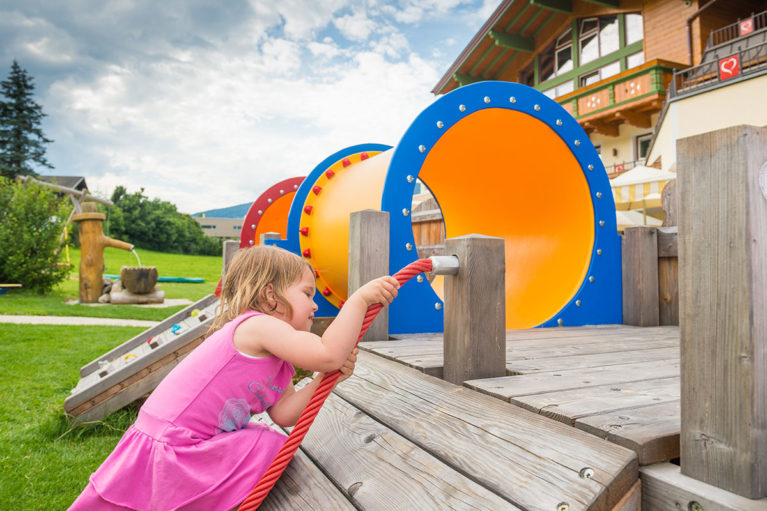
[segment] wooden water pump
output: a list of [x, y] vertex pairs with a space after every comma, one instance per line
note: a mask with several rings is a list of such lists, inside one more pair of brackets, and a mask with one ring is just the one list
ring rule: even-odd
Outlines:
[[84, 303], [96, 303], [102, 292], [104, 262], [103, 251], [105, 247], [112, 247], [132, 251], [134, 246], [126, 242], [107, 237], [103, 234], [102, 223], [106, 218], [104, 214], [97, 212], [95, 203], [83, 203], [81, 212], [74, 215], [71, 220], [78, 222], [81, 251], [81, 257], [79, 269], [79, 302]]

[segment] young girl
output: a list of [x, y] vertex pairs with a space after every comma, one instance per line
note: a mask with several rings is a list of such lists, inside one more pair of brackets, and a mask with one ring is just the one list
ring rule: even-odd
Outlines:
[[[290, 252], [269, 246], [258, 246], [240, 251], [229, 264], [221, 296], [221, 310], [211, 330], [217, 330], [166, 376], [140, 409], [136, 422], [128, 429], [112, 453], [94, 474], [70, 510], [231, 510], [244, 500], [271, 462], [287, 437], [262, 424], [248, 422], [251, 414], [266, 411], [278, 426], [293, 426], [326, 372], [341, 369], [340, 381], [351, 376], [356, 359], [355, 345], [367, 307], [375, 303], [389, 304], [397, 294], [398, 282], [390, 276], [371, 281], [351, 295], [321, 338], [309, 332], [317, 306], [313, 301], [316, 280], [311, 265]], [[297, 392], [292, 385], [293, 365], [320, 372], [312, 382]]]

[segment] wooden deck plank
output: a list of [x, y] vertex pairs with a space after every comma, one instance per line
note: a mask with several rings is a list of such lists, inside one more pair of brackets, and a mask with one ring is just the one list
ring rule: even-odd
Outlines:
[[537, 372], [592, 367], [598, 367], [623, 364], [627, 361], [638, 362], [643, 362], [667, 360], [679, 361], [679, 347], [673, 347], [656, 348], [641, 350], [629, 350], [620, 352], [574, 355], [567, 357], [559, 357], [522, 360], [513, 360], [507, 363], [507, 369], [510, 374], [525, 374]]
[[[596, 360], [578, 359], [562, 362], [570, 367], [589, 367], [622, 363], [626, 361], [639, 362], [646, 360], [657, 360], [657, 352], [630, 358], [622, 356], [627, 352], [664, 348], [679, 348], [679, 330], [676, 326], [647, 328], [609, 325], [602, 327], [579, 327], [514, 330], [507, 331], [507, 372], [511, 374], [525, 374], [529, 372], [563, 369], [554, 360], [542, 367], [538, 364], [520, 364], [515, 362], [522, 360], [547, 359], [604, 353], [618, 353], [617, 362], [608, 356]], [[361, 349], [395, 360], [426, 373], [438, 377], [442, 377], [443, 353], [441, 336], [436, 334], [421, 334], [399, 340], [369, 342], [360, 345]], [[669, 359], [679, 359], [677, 354]]]
[[[506, 341], [517, 341], [541, 339], [559, 339], [571, 337], [595, 337], [619, 334], [624, 335], [638, 335], [648, 337], [652, 337], [656, 335], [664, 335], [679, 334], [679, 326], [639, 327], [627, 325], [597, 325], [593, 326], [565, 327], [522, 329], [506, 330]], [[377, 341], [363, 344], [381, 346], [386, 346], [386, 342], [392, 345], [405, 341], [442, 341], [442, 333], [421, 333], [417, 334], [394, 334], [389, 336], [394, 340], [386, 341]]]
[[[625, 495], [636, 481], [637, 461], [633, 452], [496, 399], [439, 380], [363, 351], [360, 354], [355, 375], [338, 387], [335, 392], [377, 420], [417, 444], [460, 472], [524, 509], [555, 509], [563, 502], [567, 502], [570, 509], [610, 509]], [[593, 477], [583, 477], [585, 467], [593, 469]]]
[[568, 357], [576, 355], [584, 355], [604, 353], [623, 353], [627, 351], [637, 351], [669, 347], [679, 348], [679, 338], [655, 339], [645, 339], [640, 341], [633, 339], [610, 338], [606, 340], [601, 338], [598, 342], [578, 342], [571, 344], [543, 346], [523, 346], [518, 347], [510, 343], [507, 348], [507, 360], [528, 360], [544, 358]]
[[511, 399], [511, 403], [573, 426], [576, 420], [586, 416], [602, 414], [667, 402], [680, 400], [680, 377], [673, 377], [616, 384], [605, 385], [589, 388], [588, 392], [578, 389], [517, 397]]
[[[609, 335], [611, 336], [566, 338], [543, 340], [539, 339], [533, 340], [507, 341], [506, 351], [507, 355], [517, 358], [545, 358], [555, 356], [568, 356], [574, 354], [599, 353], [622, 351], [629, 349], [647, 349], [660, 347], [679, 346], [679, 335], [670, 334], [652, 337]], [[424, 341], [404, 340], [402, 341], [383, 341], [388, 344], [384, 346], [369, 346], [376, 343], [368, 343], [362, 348], [392, 359], [416, 356], [433, 356], [442, 354], [443, 350], [441, 341]]]
[[560, 327], [511, 330], [507, 331], [507, 341], [546, 339], [585, 338], [592, 338], [617, 335], [622, 337], [635, 336], [649, 338], [676, 334], [678, 336], [680, 329], [676, 326], [650, 327], [640, 327], [625, 325], [604, 325], [602, 326]]
[[680, 364], [677, 359], [645, 362], [620, 364], [607, 366], [582, 368], [526, 374], [487, 379], [471, 380], [464, 383], [467, 387], [507, 401], [514, 397], [575, 389], [582, 389], [608, 384], [614, 384], [676, 376], [680, 375]]
[[637, 453], [640, 465], [648, 465], [678, 458], [680, 453], [680, 400], [670, 402], [608, 413], [584, 417], [577, 420], [575, 425], [577, 428], [633, 450]]
[[346, 495], [357, 509], [366, 510], [390, 509], [395, 510], [430, 509], [461, 510], [486, 509], [520, 511], [517, 507], [455, 470], [388, 427], [376, 421], [336, 395], [331, 394], [323, 406], [302, 444], [302, 449]]
[[295, 455], [259, 509], [266, 511], [283, 511], [287, 509], [299, 509], [303, 511], [324, 511], [328, 510], [351, 511], [356, 509], [349, 501], [300, 449]]
[[[281, 511], [287, 509], [314, 510], [331, 510], [350, 511], [356, 509], [346, 497], [325, 475], [318, 466], [313, 463], [301, 449], [299, 449], [259, 508], [266, 511]], [[252, 417], [250, 422], [261, 422], [286, 435], [289, 432], [275, 424], [266, 412]], [[254, 486], [258, 481], [253, 481]]]
[[678, 341], [679, 337], [679, 331], [662, 331], [648, 328], [647, 330], [654, 330], [649, 332], [638, 332], [635, 330], [630, 330], [599, 335], [591, 335], [588, 330], [578, 336], [574, 335], [569, 335], [565, 337], [529, 338], [524, 338], [508, 339], [507, 344], [510, 349], [528, 347], [534, 348], [539, 347], [576, 345], [587, 344], [608, 344], [612, 341], [632, 341], [638, 346], [656, 341], [673, 339]]

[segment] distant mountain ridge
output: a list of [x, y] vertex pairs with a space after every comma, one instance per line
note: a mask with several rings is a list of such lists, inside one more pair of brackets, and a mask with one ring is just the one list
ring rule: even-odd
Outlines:
[[218, 218], [244, 218], [253, 202], [251, 202], [241, 204], [232, 206], [225, 208], [213, 209], [201, 212], [195, 213], [190, 216], [195, 217]]

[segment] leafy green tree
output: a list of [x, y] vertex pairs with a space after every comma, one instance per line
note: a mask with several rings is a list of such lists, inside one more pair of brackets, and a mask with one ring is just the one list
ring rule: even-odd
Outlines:
[[222, 239], [207, 237], [199, 225], [191, 216], [178, 212], [176, 206], [171, 203], [157, 199], [150, 199], [144, 195], [143, 190], [129, 194], [123, 186], [117, 186], [110, 199], [116, 206], [109, 211], [109, 236], [133, 243], [136, 247], [165, 252], [209, 255], [220, 255], [222, 248]]
[[45, 144], [52, 143], [51, 139], [46, 138], [40, 126], [42, 120], [45, 116], [40, 105], [33, 100], [34, 87], [32, 78], [14, 59], [8, 80], [0, 81], [0, 90], [5, 98], [0, 98], [0, 175], [12, 178], [21, 175], [37, 175], [30, 164], [34, 162], [41, 166], [54, 168], [45, 158]]
[[57, 284], [66, 278], [70, 270], [68, 266], [59, 264], [60, 237], [66, 223], [71, 206], [65, 198], [59, 198], [55, 192], [31, 182], [25, 184], [0, 177], [0, 282], [13, 283], [20, 283], [26, 288], [34, 289], [42, 293], [49, 291]]

